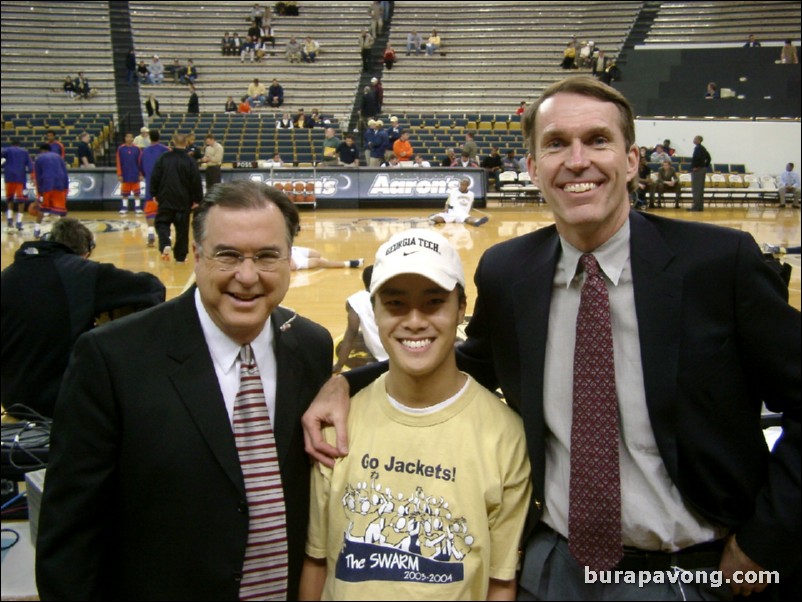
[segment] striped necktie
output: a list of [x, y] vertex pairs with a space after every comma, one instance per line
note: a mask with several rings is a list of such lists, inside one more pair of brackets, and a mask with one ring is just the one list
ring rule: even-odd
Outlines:
[[586, 275], [581, 295], [576, 327], [576, 343], [574, 359], [574, 382], [570, 461], [569, 507], [569, 549], [576, 560], [594, 570], [607, 570], [616, 565], [622, 557], [618, 408], [615, 384], [615, 370], [610, 310], [608, 293], [598, 262], [592, 254], [584, 254], [581, 259]]
[[286, 600], [288, 561], [285, 506], [275, 439], [266, 403], [260, 374], [250, 344], [241, 348], [240, 388], [235, 399], [233, 425], [234, 434], [245, 486], [249, 516], [249, 530], [239, 594], [240, 600]]

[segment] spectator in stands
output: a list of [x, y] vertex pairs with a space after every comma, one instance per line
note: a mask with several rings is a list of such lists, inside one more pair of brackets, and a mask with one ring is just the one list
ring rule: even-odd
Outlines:
[[221, 39], [221, 53], [223, 56], [230, 55], [233, 49], [233, 37], [228, 33], [230, 32], [225, 32]]
[[479, 166], [477, 162], [473, 160], [469, 152], [470, 151], [463, 150], [460, 158], [458, 158], [452, 163], [451, 167], [470, 168], [478, 168]]
[[747, 41], [744, 45], [743, 47], [746, 48], [754, 48], [761, 47], [761, 42], [757, 41], [754, 34], [750, 34]]
[[414, 49], [415, 54], [417, 55], [421, 54], [421, 49], [423, 45], [423, 41], [422, 36], [413, 30], [407, 35], [406, 52], [406, 56], [409, 56]]
[[382, 361], [387, 360], [388, 356], [383, 346], [379, 336], [369, 290], [373, 269], [373, 265], [365, 267], [362, 273], [362, 280], [364, 284], [364, 289], [348, 297], [346, 302], [347, 322], [347, 328], [340, 343], [337, 347], [337, 361], [332, 368], [333, 373], [340, 372], [346, 365], [355, 343], [357, 335], [361, 332], [365, 347], [371, 356], [370, 361]]
[[162, 83], [164, 79], [164, 66], [161, 62], [158, 55], [154, 55], [150, 64], [148, 67], [148, 83], [154, 85], [158, 85]]
[[171, 77], [174, 84], [178, 84], [183, 76], [185, 69], [181, 64], [178, 58], [174, 58], [171, 64], [165, 67], [165, 75], [169, 75]]
[[275, 56], [276, 37], [274, 28], [270, 22], [268, 21], [261, 29], [260, 33], [262, 46], [265, 51], [267, 50], [267, 45], [270, 44], [270, 52], [271, 56]]
[[277, 129], [293, 129], [294, 127], [293, 120], [290, 114], [285, 112], [282, 116], [281, 119], [277, 120], [276, 125]]
[[59, 155], [63, 159], [66, 157], [65, 148], [61, 142], [53, 129], [47, 129], [45, 136], [45, 141], [48, 145], [51, 151]]
[[150, 129], [146, 126], [140, 129], [140, 133], [133, 140], [133, 145], [140, 149], [143, 149], [150, 145]]
[[140, 60], [138, 64], [136, 70], [136, 74], [139, 84], [148, 84], [148, 74], [149, 76], [148, 66], [144, 60]]
[[257, 43], [256, 39], [249, 35], [245, 39], [242, 43], [240, 53], [241, 63], [244, 63], [245, 57], [248, 56], [251, 63], [253, 63], [255, 60], [256, 45]]
[[255, 23], [257, 27], [262, 27], [263, 19], [264, 21], [265, 11], [263, 7], [261, 7], [259, 3], [255, 3], [251, 10], [250, 17]]
[[794, 171], [794, 163], [788, 163], [784, 172], [780, 175], [778, 184], [778, 190], [780, 202], [780, 207], [785, 207], [787, 196], [791, 195], [794, 208], [800, 208], [800, 175]]
[[338, 165], [337, 153], [340, 143], [340, 139], [335, 134], [335, 129], [330, 127], [325, 129], [324, 138], [322, 145], [322, 153], [323, 159], [319, 165], [332, 167]]
[[259, 43], [261, 36], [261, 26], [257, 25], [255, 21], [252, 20], [248, 29], [246, 35], [254, 41]]
[[448, 148], [444, 157], [441, 161], [441, 167], [451, 167], [457, 162], [456, 149]]
[[136, 78], [137, 65], [136, 58], [135, 50], [131, 48], [126, 56], [126, 68], [127, 82], [129, 86], [133, 86], [135, 82]]
[[297, 115], [293, 118], [293, 123], [295, 128], [303, 128], [307, 127], [306, 124], [308, 117], [305, 113], [303, 108], [299, 108]]
[[561, 65], [562, 68], [567, 70], [576, 68], [575, 63], [576, 52], [575, 43], [572, 41], [568, 43], [568, 44], [564, 52], [564, 56]]
[[260, 83], [259, 78], [254, 78], [251, 84], [249, 84], [247, 91], [248, 103], [253, 107], [264, 105], [267, 101], [267, 97], [266, 95], [267, 91], [264, 84]]
[[96, 91], [92, 89], [88, 79], [83, 72], [79, 72], [74, 84], [76, 94], [79, 98], [88, 99], [96, 94]]
[[663, 142], [663, 148], [665, 152], [669, 154], [669, 156], [673, 157], [675, 155], [676, 151], [672, 146], [671, 148], [671, 140], [666, 138]]
[[384, 91], [383, 86], [381, 82], [377, 77], [372, 77], [370, 84], [375, 94], [377, 106], [377, 114], [381, 113], [383, 104], [384, 95]]
[[307, 36], [301, 51], [301, 59], [307, 63], [314, 63], [319, 52], [320, 48], [320, 44], [310, 36]]
[[371, 35], [375, 38], [381, 33], [384, 27], [383, 9], [382, 8], [379, 1], [374, 0], [370, 9], [371, 19]]
[[25, 242], [15, 254], [14, 263], [2, 272], [2, 383], [2, 401], [9, 414], [25, 420], [32, 420], [31, 411], [51, 419], [57, 397], [73, 346], [80, 335], [94, 327], [99, 317], [117, 312], [128, 313], [157, 305], [165, 300], [165, 287], [154, 274], [128, 272], [110, 264], [88, 260], [96, 244], [91, 231], [76, 219], [65, 218], [55, 223], [46, 240]]
[[237, 112], [241, 114], [246, 114], [251, 112], [251, 106], [248, 100], [248, 96], [244, 95], [241, 99], [240, 105], [239, 103], [238, 107]]
[[593, 41], [587, 41], [582, 43], [579, 51], [579, 55], [576, 59], [577, 68], [586, 68], [591, 66], [595, 50]]
[[490, 180], [494, 181], [495, 190], [499, 192], [500, 188], [499, 174], [503, 171], [502, 159], [497, 146], [492, 146], [490, 155], [489, 155], [482, 160], [481, 166], [485, 171], [487, 188], [489, 190]]
[[68, 74], [65, 78], [64, 82], [62, 86], [62, 90], [68, 98], [75, 98], [75, 84], [72, 78]]
[[76, 156], [78, 160], [78, 168], [95, 168], [95, 159], [93, 150], [90, 144], [91, 138], [90, 134], [84, 130], [78, 139]]
[[360, 114], [363, 120], [375, 117], [379, 112], [379, 108], [375, 90], [370, 86], [364, 86], [360, 102]]
[[283, 16], [287, 15], [287, 2], [283, 1], [275, 2], [274, 8], [277, 15]]
[[370, 155], [369, 166], [372, 167], [379, 167], [384, 159], [386, 152], [389, 148], [389, 137], [387, 132], [383, 129], [384, 125], [383, 120], [375, 120], [375, 126], [376, 132], [372, 144]]
[[238, 113], [237, 107], [237, 103], [234, 101], [232, 96], [228, 96], [227, 100], [224, 106], [224, 113]]
[[431, 166], [430, 162], [423, 159], [422, 155], [416, 154], [414, 158], [412, 167], [419, 168], [430, 168]]
[[272, 107], [278, 108], [282, 106], [284, 101], [284, 91], [278, 80], [274, 78], [271, 85], [268, 90], [267, 97], [267, 103]]
[[390, 43], [388, 42], [387, 46], [383, 54], [383, 59], [384, 65], [387, 70], [392, 70], [394, 64], [396, 60], [396, 54], [394, 49]]
[[705, 99], [720, 99], [720, 93], [717, 86], [716, 82], [708, 82], [706, 90]]
[[160, 108], [159, 101], [155, 98], [155, 94], [150, 93], [145, 103], [145, 107], [147, 115], [149, 120], [156, 116], [160, 116]]
[[383, 168], [397, 169], [401, 167], [400, 163], [397, 157], [394, 155], [388, 159], [380, 163], [380, 167]]
[[236, 31], [233, 35], [232, 46], [233, 44], [233, 50], [232, 54], [236, 56], [240, 54], [241, 50], [242, 40], [238, 33]]
[[199, 98], [194, 85], [190, 83], [189, 88], [190, 96], [188, 102], [187, 109], [187, 113], [192, 114], [200, 114], [199, 102]]
[[300, 44], [293, 35], [290, 40], [285, 47], [285, 51], [287, 59], [290, 63], [299, 63], [301, 59], [302, 48]]
[[283, 3], [285, 6], [285, 14], [288, 16], [299, 16], [299, 11], [298, 4], [296, 0], [290, 0]]
[[527, 104], [526, 101], [521, 101], [518, 108], [516, 110], [516, 116], [520, 116], [525, 112]]
[[[400, 161], [411, 161], [414, 156], [413, 148], [410, 142], [409, 143], [410, 134], [408, 130], [401, 130], [400, 138], [395, 141], [392, 147], [394, 156]], [[388, 143], [389, 141], [389, 135], [388, 137]]]
[[323, 121], [318, 109], [314, 108], [311, 113], [308, 117], [305, 122], [305, 127], [311, 129], [317, 127], [322, 127]]
[[359, 167], [360, 163], [359, 158], [359, 149], [356, 147], [353, 134], [347, 133], [344, 138], [344, 141], [340, 143], [336, 151], [336, 155], [341, 166], [348, 167]]
[[793, 44], [792, 39], [788, 39], [784, 41], [784, 45], [781, 51], [780, 63], [785, 64], [798, 64], [798, 57], [796, 49]]
[[426, 50], [427, 56], [430, 56], [440, 49], [441, 45], [441, 38], [436, 29], [433, 29], [431, 35], [430, 35], [426, 44]]
[[[639, 161], [637, 186], [636, 190], [632, 193], [634, 203], [636, 209], [643, 209], [649, 206], [653, 206], [653, 190], [650, 177], [651, 171], [646, 159], [644, 151], [642, 152]], [[647, 201], [647, 195], [652, 198]]]
[[653, 151], [650, 156], [649, 161], [655, 163], [661, 163], [665, 161], [671, 162], [671, 156], [665, 152], [664, 145], [658, 144]]
[[196, 68], [192, 59], [188, 59], [187, 64], [184, 70], [179, 79], [180, 83], [187, 84], [191, 84], [195, 82], [198, 77], [198, 72]]
[[370, 161], [371, 153], [376, 136], [377, 130], [376, 121], [372, 118], [367, 120], [367, 128], [364, 133], [363, 138], [363, 148], [365, 155], [365, 164], [370, 167]]
[[592, 59], [591, 64], [591, 72], [593, 76], [602, 79], [603, 74], [607, 72], [606, 71], [608, 66], [608, 58], [607, 58], [604, 50], [599, 50], [599, 51], [595, 58]]
[[279, 153], [275, 153], [271, 160], [267, 161], [267, 167], [280, 168], [284, 167], [284, 162]]
[[502, 163], [503, 171], [510, 171], [519, 172], [520, 168], [518, 160], [515, 153], [515, 149], [510, 149], [512, 150], [508, 150], [506, 156], [502, 159]]
[[363, 29], [360, 35], [359, 40], [360, 49], [361, 53], [363, 70], [367, 72], [371, 69], [371, 52], [375, 39], [367, 29]]
[[600, 79], [603, 83], [610, 84], [614, 81], [620, 81], [622, 76], [621, 77], [621, 72], [614, 59], [611, 59], [608, 63], [608, 65], [605, 71], [600, 77]]
[[[402, 130], [399, 125], [399, 121], [397, 116], [390, 116], [390, 125], [387, 129], [390, 151], [387, 152], [392, 152], [395, 142], [400, 139]], [[389, 159], [389, 156], [385, 157]]]
[[472, 161], [477, 162], [478, 152], [478, 147], [475, 141], [475, 132], [467, 132], [465, 136], [465, 142], [462, 148], [463, 153], [467, 152], [469, 157]]
[[663, 207], [664, 196], [666, 192], [673, 192], [675, 195], [675, 201], [674, 208], [679, 208], [681, 199], [681, 188], [678, 175], [676, 171], [669, 160], [663, 160], [660, 168], [657, 172], [657, 179], [655, 183], [655, 190], [657, 194], [657, 208]]

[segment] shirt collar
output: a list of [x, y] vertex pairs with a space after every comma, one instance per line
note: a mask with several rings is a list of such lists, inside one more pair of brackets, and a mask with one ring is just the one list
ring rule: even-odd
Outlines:
[[[596, 257], [602, 271], [613, 284], [617, 286], [630, 255], [630, 226], [628, 218], [620, 229], [615, 233], [613, 237], [591, 252]], [[570, 286], [573, 281], [578, 275], [577, 271], [581, 257], [584, 253], [572, 245], [560, 235], [562, 253], [559, 263], [565, 274], [571, 275], [566, 281], [566, 288]]]
[[[231, 339], [213, 322], [201, 300], [199, 289], [195, 290], [195, 303], [204, 336], [213, 361], [217, 369], [223, 373], [228, 374], [237, 364], [242, 346]], [[272, 316], [267, 320], [263, 329], [251, 343], [257, 366], [266, 366], [267, 354], [272, 353], [274, 338], [271, 324]]]

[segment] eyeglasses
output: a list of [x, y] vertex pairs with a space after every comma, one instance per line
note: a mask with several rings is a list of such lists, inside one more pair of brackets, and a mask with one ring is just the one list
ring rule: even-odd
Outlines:
[[260, 252], [254, 255], [247, 256], [233, 250], [222, 250], [211, 256], [207, 256], [207, 259], [213, 263], [218, 270], [225, 271], [233, 271], [243, 264], [246, 259], [251, 259], [257, 270], [265, 272], [276, 270], [281, 262], [288, 261], [289, 257], [284, 257], [277, 251], [273, 251], [269, 250]]

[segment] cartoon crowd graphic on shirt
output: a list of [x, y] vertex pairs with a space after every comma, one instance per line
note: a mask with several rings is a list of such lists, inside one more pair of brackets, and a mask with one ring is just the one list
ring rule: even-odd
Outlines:
[[[348, 582], [358, 582], [367, 580], [442, 583], [450, 583], [465, 580], [462, 562], [471, 551], [474, 541], [465, 517], [454, 517], [445, 498], [428, 495], [420, 485], [409, 495], [382, 487], [378, 481], [379, 473], [373, 470], [370, 476], [371, 482], [348, 483], [341, 501], [348, 523], [336, 567], [336, 578]], [[448, 479], [443, 472], [443, 481], [455, 478], [449, 469]]]

